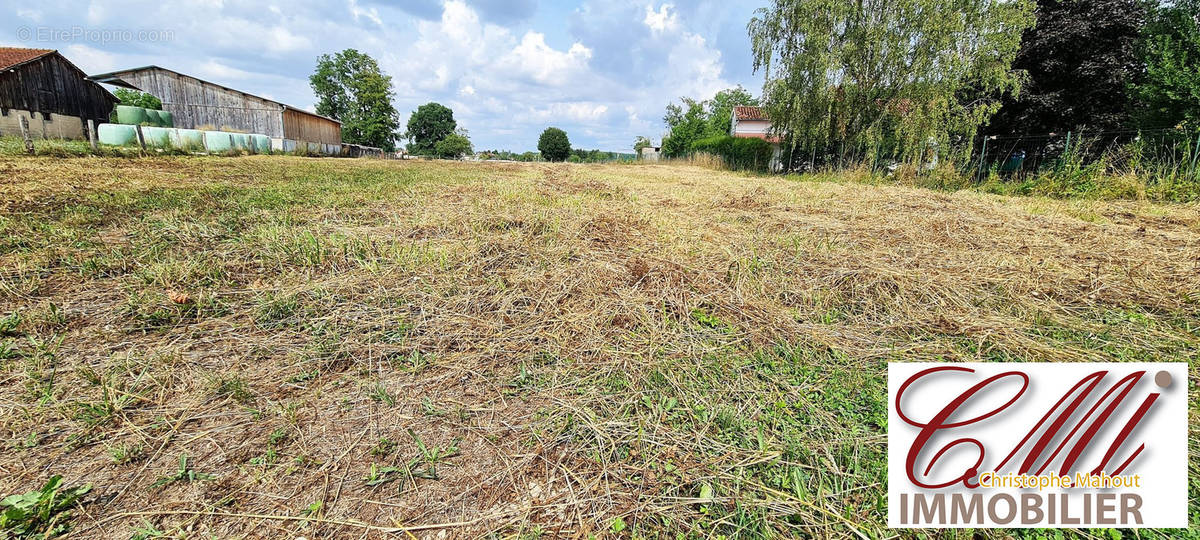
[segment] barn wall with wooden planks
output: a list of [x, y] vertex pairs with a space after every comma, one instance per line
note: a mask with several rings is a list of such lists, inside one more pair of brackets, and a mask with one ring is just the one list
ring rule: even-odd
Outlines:
[[176, 128], [195, 128], [263, 134], [273, 137], [283, 137], [282, 113], [284, 108], [281, 104], [168, 70], [160, 68], [146, 68], [111, 74], [134, 87], [157, 97], [162, 101], [163, 109], [172, 113]]
[[331, 144], [340, 144], [342, 141], [340, 124], [335, 121], [299, 110], [288, 108], [283, 113], [284, 137], [293, 140]]
[[93, 76], [96, 81], [135, 88], [158, 97], [163, 102], [163, 109], [173, 114], [176, 127], [220, 130], [263, 134], [272, 137], [327, 144], [341, 144], [341, 126], [339, 122], [276, 102], [156, 66], [149, 66]]
[[76, 117], [84, 120], [91, 119], [97, 123], [106, 122], [116, 101], [115, 97], [99, 85], [87, 79], [87, 75], [56, 52], [52, 52], [0, 72], [0, 108]]

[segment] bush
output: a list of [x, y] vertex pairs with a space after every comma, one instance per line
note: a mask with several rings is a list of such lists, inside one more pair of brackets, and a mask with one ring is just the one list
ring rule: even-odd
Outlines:
[[411, 139], [411, 143], [407, 145], [408, 152], [415, 155], [433, 155], [437, 153], [436, 144], [454, 133], [457, 126], [452, 110], [436, 102], [431, 102], [420, 106], [412, 114], [407, 124], [407, 131], [406, 136]]
[[461, 134], [456, 133], [452, 133], [442, 140], [437, 142], [434, 146], [436, 154], [440, 157], [446, 159], [459, 159], [465, 156], [473, 153], [472, 145], [467, 137]]
[[544, 130], [539, 139], [538, 148], [545, 160], [550, 161], [565, 161], [571, 152], [571, 146], [566, 132], [558, 128], [551, 127]]
[[753, 138], [741, 138], [729, 136], [717, 136], [698, 140], [692, 143], [690, 151], [694, 153], [707, 153], [720, 157], [729, 168], [735, 170], [751, 170], [765, 172], [769, 170], [773, 149], [771, 144], [761, 139]]
[[123, 88], [119, 88], [115, 90], [114, 94], [118, 99], [121, 105], [126, 105], [140, 107], [153, 110], [162, 110], [162, 101], [154, 95], [140, 91]]

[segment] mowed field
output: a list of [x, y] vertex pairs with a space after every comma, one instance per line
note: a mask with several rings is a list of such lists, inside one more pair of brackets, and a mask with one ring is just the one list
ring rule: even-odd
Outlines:
[[77, 537], [469, 538], [474, 537], [895, 537], [886, 527], [886, 363], [890, 361], [1188, 361], [1191, 375], [1191, 516], [1199, 523], [1195, 369], [1200, 358], [1200, 207], [1127, 202], [1062, 201], [739, 174], [667, 165], [591, 165], [368, 161], [263, 156], [236, 158], [0, 158], [0, 496], [37, 490], [55, 474], [68, 486], [93, 485], [68, 521]]

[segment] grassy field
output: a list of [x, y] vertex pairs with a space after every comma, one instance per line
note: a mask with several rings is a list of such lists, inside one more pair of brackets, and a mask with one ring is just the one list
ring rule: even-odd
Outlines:
[[[1080, 361], [1087, 360], [1187, 360], [1192, 367], [1190, 447], [1198, 450], [1196, 374], [1200, 352], [1200, 206], [1061, 200], [735, 174], [680, 166], [399, 162], [263, 157], [0, 158], [0, 495], [30, 492], [60, 474], [65, 487], [93, 485], [69, 516], [48, 504], [45, 514], [83, 537], [563, 537], [895, 537], [886, 527], [886, 363], [890, 360]], [[1191, 461], [1191, 522], [1200, 524], [1200, 473]], [[1109, 538], [1114, 531], [1074, 531], [1075, 536]]]

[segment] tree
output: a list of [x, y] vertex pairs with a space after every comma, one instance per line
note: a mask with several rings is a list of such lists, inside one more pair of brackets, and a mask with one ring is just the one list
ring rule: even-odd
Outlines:
[[[927, 148], [964, 160], [979, 126], [999, 107], [999, 99], [1006, 93], [1019, 91], [1020, 77], [1010, 66], [1018, 50], [1022, 31], [1033, 24], [1031, 0], [960, 0], [950, 9], [942, 0], [772, 0], [769, 6], [758, 10], [748, 26], [756, 71], [766, 72], [762, 101], [776, 134], [783, 136], [789, 155], [818, 155], [826, 163], [871, 159], [882, 154], [910, 161], [923, 160]], [[973, 98], [960, 101], [959, 94], [969, 92]]]
[[1013, 67], [1028, 73], [1028, 81], [1021, 93], [1007, 98], [986, 131], [993, 134], [1041, 134], [1074, 130], [1112, 130], [1127, 126], [1131, 121], [1130, 84], [1135, 82], [1142, 71], [1136, 48], [1145, 16], [1142, 0], [1037, 0], [1037, 26], [1025, 31]]
[[733, 107], [758, 105], [758, 101], [749, 92], [740, 86], [719, 91], [712, 99], [700, 101], [687, 97], [680, 98], [681, 106], [673, 103], [667, 106], [664, 122], [667, 126], [669, 131], [662, 144], [663, 152], [667, 157], [678, 157], [690, 151], [691, 144], [700, 139], [729, 134]]
[[703, 103], [685, 97], [681, 99], [683, 106], [672, 104], [668, 105], [664, 121], [669, 129], [668, 135], [664, 137], [662, 144], [662, 154], [667, 157], [680, 157], [689, 152], [691, 144], [695, 141], [706, 137], [710, 123], [706, 115]]
[[473, 154], [473, 149], [467, 133], [465, 129], [461, 129], [452, 133], [435, 144], [435, 152], [437, 156], [446, 159], [459, 159], [467, 155]]
[[126, 105], [144, 108], [154, 110], [162, 110], [162, 103], [160, 99], [151, 94], [135, 90], [123, 88], [117, 88], [114, 93], [122, 105]]
[[653, 146], [651, 141], [648, 137], [642, 136], [637, 136], [634, 143], [633, 147], [635, 155], [640, 155], [642, 149], [644, 148]]
[[342, 141], [349, 143], [378, 147], [388, 151], [394, 151], [396, 134], [399, 128], [399, 116], [392, 102], [394, 95], [390, 76], [384, 75], [373, 58], [353, 49], [347, 49], [332, 56], [326, 54], [319, 57], [315, 72], [310, 78], [310, 84], [318, 100], [317, 113], [342, 122]]
[[1139, 51], [1145, 66], [1145, 74], [1141, 82], [1135, 86], [1134, 92], [1140, 103], [1138, 118], [1142, 126], [1165, 127], [1184, 125], [1193, 129], [1200, 129], [1200, 21], [1196, 18], [1200, 10], [1200, 0], [1178, 0], [1172, 4], [1155, 6], [1148, 14]]
[[735, 106], [759, 106], [759, 101], [740, 85], [736, 87], [719, 91], [712, 99], [706, 102], [707, 122], [706, 137], [710, 137], [729, 134], [732, 122], [732, 111]]
[[452, 110], [436, 102], [431, 102], [420, 106], [411, 115], [407, 125], [407, 136], [411, 141], [407, 148], [410, 153], [420, 155], [436, 155], [436, 144], [440, 141], [453, 134], [457, 126]]
[[539, 138], [538, 146], [537, 147], [544, 159], [548, 161], [565, 161], [571, 153], [571, 146], [566, 132], [558, 128], [550, 127], [543, 131]]

